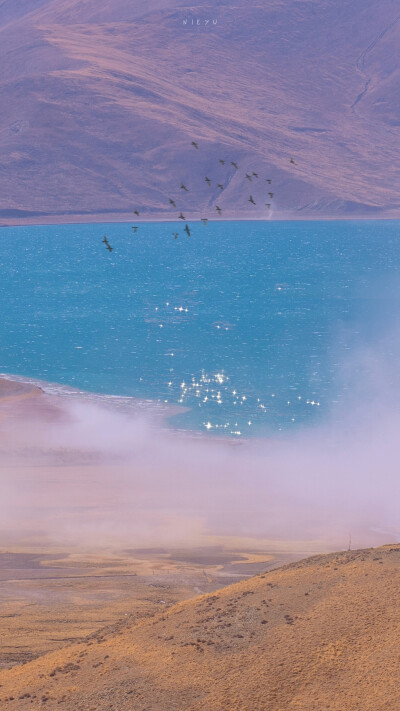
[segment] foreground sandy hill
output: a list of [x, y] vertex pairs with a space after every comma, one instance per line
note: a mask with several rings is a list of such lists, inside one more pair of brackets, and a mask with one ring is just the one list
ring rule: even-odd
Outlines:
[[400, 544], [381, 548], [313, 557], [187, 602], [180, 603], [141, 623], [105, 629], [84, 642], [47, 655], [28, 664], [3, 672], [0, 677], [1, 709], [58, 708], [91, 711], [107, 709], [145, 711], [167, 710], [282, 711], [287, 710], [322, 711], [393, 711], [400, 708], [399, 666], [400, 600]]

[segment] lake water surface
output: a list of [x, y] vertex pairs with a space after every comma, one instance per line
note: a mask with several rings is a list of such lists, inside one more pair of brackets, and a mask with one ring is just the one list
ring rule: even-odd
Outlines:
[[[348, 366], [355, 354], [374, 347], [395, 325], [399, 313], [400, 225], [399, 221], [255, 222], [190, 223], [192, 237], [186, 237], [181, 224], [145, 223], [134, 234], [130, 224], [98, 224], [2, 228], [0, 232], [0, 371], [107, 395], [149, 398], [190, 408], [174, 421], [181, 427], [237, 436], [261, 435], [321, 423], [344, 405], [351, 383]], [[102, 240], [105, 234], [114, 250], [108, 253]], [[171, 234], [180, 231], [177, 241]]]

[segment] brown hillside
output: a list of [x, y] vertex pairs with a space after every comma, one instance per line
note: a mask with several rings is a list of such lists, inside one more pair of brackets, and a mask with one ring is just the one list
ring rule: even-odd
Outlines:
[[340, 553], [311, 558], [174, 606], [164, 612], [133, 626], [105, 629], [84, 642], [47, 655], [28, 664], [5, 671], [0, 676], [1, 708], [18, 710], [42, 708], [93, 711], [112, 709], [116, 711], [164, 711], [174, 709], [181, 711], [394, 711], [400, 708], [399, 667], [400, 599], [400, 544], [382, 548]]
[[[181, 1], [153, 0], [149, 2], [53, 0], [17, 3], [5, 0], [0, 5], [0, 102], [0, 217], [1, 221], [129, 218], [137, 206], [143, 218], [177, 218], [167, 199], [174, 198], [190, 217], [216, 216], [215, 205], [222, 205], [223, 217], [266, 218], [266, 176], [274, 182], [272, 216], [399, 216], [399, 76], [396, 57], [400, 29], [399, 6], [394, 0], [381, 0], [378, 14], [374, 0], [355, 0], [338, 6], [337, 0], [269, 0], [265, 3], [202, 3], [186, 8]], [[258, 207], [248, 204], [249, 185], [245, 171], [259, 171], [262, 180], [250, 186]], [[191, 26], [191, 20], [216, 18], [217, 25]], [[183, 197], [178, 185], [184, 179], [191, 191]], [[199, 152], [190, 147], [192, 138], [199, 140]], [[236, 172], [229, 161], [238, 160], [240, 170]], [[213, 180], [211, 188], [204, 181], [205, 174]], [[227, 160], [224, 168], [218, 162], [218, 157]]]

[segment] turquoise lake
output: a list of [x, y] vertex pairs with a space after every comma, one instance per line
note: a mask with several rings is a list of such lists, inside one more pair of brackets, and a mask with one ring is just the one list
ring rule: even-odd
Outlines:
[[[0, 371], [103, 394], [155, 399], [190, 408], [174, 420], [179, 427], [238, 436], [261, 435], [311, 425], [328, 419], [344, 399], [350, 386], [345, 368], [352, 353], [376, 343], [396, 321], [399, 312], [400, 226], [399, 221], [253, 222], [189, 223], [193, 235], [188, 239], [179, 223], [140, 223], [136, 235], [129, 224], [64, 225], [5, 228], [0, 229], [0, 305]], [[101, 240], [106, 235], [114, 251], [108, 252]], [[177, 230], [181, 234], [176, 241], [171, 234]]]

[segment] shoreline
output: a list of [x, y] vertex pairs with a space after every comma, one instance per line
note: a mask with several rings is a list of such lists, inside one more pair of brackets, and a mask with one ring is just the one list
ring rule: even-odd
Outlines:
[[28, 382], [24, 382], [11, 378], [10, 379], [1, 374], [0, 377], [0, 403], [7, 401], [12, 401], [26, 397], [31, 397], [40, 395], [43, 391], [40, 387]]
[[[160, 216], [152, 216], [138, 219], [127, 213], [120, 215], [111, 212], [109, 217], [100, 215], [96, 213], [88, 215], [78, 213], [70, 216], [66, 215], [55, 216], [50, 215], [39, 218], [35, 217], [2, 219], [0, 223], [0, 229], [5, 228], [34, 226], [38, 227], [43, 226], [98, 224], [108, 225], [129, 223], [133, 221], [140, 223], [178, 223], [178, 219], [172, 219], [170, 215]], [[220, 220], [208, 219], [209, 223], [240, 222], [353, 222], [361, 221], [366, 222], [381, 222], [400, 221], [400, 214], [381, 216], [307, 216], [291, 215], [253, 218], [249, 217], [241, 218], [230, 216]], [[189, 224], [202, 221], [200, 217], [190, 217], [185, 221]]]
[[[146, 410], [154, 414], [162, 420], [167, 420], [171, 417], [185, 413], [189, 409], [178, 405], [170, 404], [166, 404], [160, 400], [149, 398], [142, 398], [131, 396], [112, 394], [80, 389], [68, 384], [42, 380], [42, 379], [29, 376], [22, 376], [0, 372], [0, 403], [6, 399], [1, 392], [7, 390], [6, 382], [15, 384], [15, 392], [26, 391], [27, 396], [32, 390], [32, 394], [41, 394], [51, 397], [70, 397], [87, 401], [91, 400], [99, 404], [105, 404], [120, 401], [124, 401], [132, 403], [134, 409], [136, 408], [142, 411]], [[11, 392], [10, 399], [15, 399], [15, 395]]]
[[147, 415], [169, 435], [199, 442], [222, 444], [236, 447], [252, 442], [267, 441], [268, 438], [253, 437], [212, 434], [206, 431], [175, 426], [171, 419], [189, 412], [191, 408], [177, 404], [165, 403], [161, 400], [157, 399], [97, 392], [98, 391], [82, 390], [70, 385], [44, 380], [37, 378], [0, 372], [0, 406], [7, 398], [2, 395], [2, 390], [6, 388], [5, 383], [13, 383], [20, 386], [21, 392], [18, 396], [11, 394], [9, 400], [13, 400], [30, 397], [42, 394], [49, 397], [69, 398], [73, 400], [96, 404], [101, 407], [114, 406], [114, 410], [124, 410], [122, 406], [126, 404], [126, 409], [135, 414], [141, 413]]

